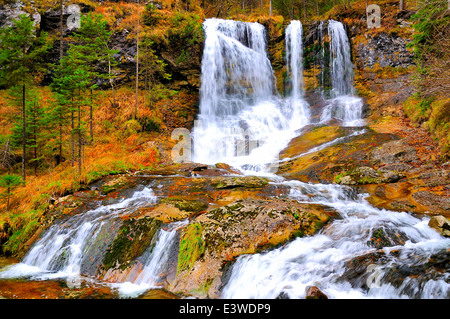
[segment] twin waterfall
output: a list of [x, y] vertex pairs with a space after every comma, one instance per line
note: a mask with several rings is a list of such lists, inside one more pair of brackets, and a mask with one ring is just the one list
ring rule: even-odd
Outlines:
[[[204, 22], [206, 38], [202, 64], [202, 71], [200, 113], [193, 132], [194, 150], [193, 162], [211, 164], [225, 162], [251, 174], [276, 172], [279, 153], [304, 125], [312, 124], [309, 106], [304, 97], [302, 25], [300, 21], [292, 21], [286, 29], [285, 47], [286, 51], [287, 87], [287, 96], [281, 97], [276, 90], [274, 73], [266, 51], [266, 36], [264, 27], [258, 23], [247, 23], [227, 20], [211, 19]], [[349, 41], [342, 23], [330, 20], [328, 24], [328, 33], [331, 38], [330, 69], [332, 86], [331, 95], [320, 119], [320, 123], [325, 123], [334, 118], [342, 121], [342, 125], [359, 126], [363, 124], [361, 117], [362, 104], [361, 99], [353, 95], [353, 67]]]
[[[353, 67], [349, 41], [342, 23], [329, 20], [327, 32], [330, 41], [328, 66], [331, 88], [322, 88], [324, 105], [319, 116], [313, 116], [305, 97], [303, 62], [302, 23], [293, 20], [286, 29], [286, 96], [281, 96], [276, 89], [274, 72], [266, 52], [266, 36], [264, 27], [258, 24], [208, 18], [203, 24], [206, 35], [202, 65], [200, 112], [193, 133], [194, 148], [193, 161], [209, 164], [224, 162], [240, 169], [246, 174], [275, 175], [279, 161], [278, 154], [307, 125], [321, 125], [333, 120], [343, 126], [363, 126], [361, 99], [353, 94]], [[305, 298], [305, 289], [309, 286], [318, 286], [329, 298], [449, 298], [448, 274], [427, 266], [427, 261], [448, 250], [450, 240], [440, 236], [427, 226], [427, 218], [419, 219], [406, 213], [389, 212], [372, 207], [362, 195], [347, 187], [338, 185], [309, 184], [296, 181], [287, 181], [278, 176], [270, 183], [290, 188], [289, 198], [302, 202], [331, 207], [343, 218], [335, 220], [316, 235], [298, 238], [276, 249], [261, 253], [240, 256], [230, 268], [229, 279], [222, 291], [222, 298]], [[33, 245], [21, 262], [1, 272], [0, 278], [25, 278], [36, 280], [66, 278], [68, 283], [76, 284], [80, 280], [95, 280], [95, 273], [112, 241], [111, 234], [117, 232], [124, 218], [142, 207], [155, 205], [160, 199], [152, 192], [165, 183], [155, 180], [151, 186], [139, 187], [126, 199], [102, 202], [97, 208], [72, 216], [66, 216], [54, 222]], [[107, 281], [124, 296], [135, 296], [166, 281], [171, 256], [177, 256], [179, 231], [189, 220], [161, 225], [151, 244], [138, 259], [141, 266], [140, 271], [115, 281], [112, 275]], [[379, 231], [402, 235], [406, 243], [377, 250], [367, 243]], [[353, 258], [362, 258], [371, 254], [371, 271], [359, 273], [349, 265]], [[324, 33], [320, 32], [320, 42], [324, 42]], [[318, 29], [325, 31], [323, 22]], [[326, 55], [323, 47], [320, 54]]]

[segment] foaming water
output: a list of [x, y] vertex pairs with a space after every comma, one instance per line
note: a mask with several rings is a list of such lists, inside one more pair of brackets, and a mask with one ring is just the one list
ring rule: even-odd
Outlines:
[[162, 274], [168, 270], [170, 254], [173, 248], [176, 244], [177, 236], [177, 231], [182, 227], [189, 223], [187, 219], [182, 221], [176, 222], [167, 225], [158, 231], [157, 238], [155, 245], [148, 248], [146, 252], [143, 255], [143, 269], [137, 277], [132, 279], [127, 279], [120, 283], [114, 283], [110, 286], [117, 288], [120, 296], [123, 297], [135, 297], [148, 290], [154, 288], [160, 288], [165, 278]]
[[295, 21], [288, 27], [287, 36], [288, 64], [292, 80], [290, 97], [283, 99], [279, 97], [275, 88], [273, 71], [266, 52], [266, 37], [264, 27], [258, 23], [248, 23], [217, 19], [207, 19], [204, 23], [206, 37], [202, 63], [202, 82], [199, 120], [193, 131], [194, 149], [193, 161], [208, 164], [225, 162], [251, 174], [263, 172], [273, 173], [277, 169], [271, 165], [277, 161], [279, 152], [295, 135], [295, 131], [309, 123], [308, 105], [302, 98], [303, 83], [302, 60], [303, 51], [302, 44], [302, 30], [300, 21]]
[[[450, 293], [448, 279], [448, 275], [427, 266], [432, 257], [447, 250], [450, 245], [450, 239], [442, 237], [436, 232], [427, 226], [428, 218], [418, 219], [409, 214], [380, 210], [370, 206], [361, 195], [355, 194], [348, 188], [337, 185], [312, 185], [299, 182], [283, 182], [292, 186], [290, 197], [306, 203], [317, 203], [333, 207], [341, 215], [342, 219], [335, 220], [316, 235], [297, 239], [280, 248], [260, 254], [241, 256], [232, 268], [231, 278], [223, 290], [222, 298], [306, 298], [305, 291], [308, 286], [317, 286], [330, 298], [448, 298]], [[392, 243], [392, 247], [387, 247], [378, 250], [369, 244], [371, 238], [381, 229], [388, 233], [394, 233], [405, 237], [404, 245]], [[360, 264], [361, 269], [357, 272], [349, 266], [355, 258], [367, 259], [366, 263]], [[426, 275], [414, 276], [414, 272], [427, 267]], [[370, 259], [373, 254], [379, 258]]]
[[101, 252], [98, 245], [104, 245], [105, 240], [96, 241], [103, 233], [107, 233], [116, 219], [131, 212], [140, 207], [156, 202], [157, 198], [154, 194], [152, 189], [147, 187], [140, 191], [136, 191], [131, 197], [110, 205], [102, 205], [95, 209], [68, 218], [64, 218], [54, 223], [31, 248], [20, 263], [12, 266], [0, 273], [0, 278], [11, 278], [30, 277], [36, 279], [42, 279], [61, 278], [78, 276], [83, 272], [83, 268], [89, 267], [90, 263], [89, 258]]
[[[365, 122], [362, 118], [363, 100], [354, 94], [354, 79], [353, 64], [351, 60], [351, 49], [349, 40], [343, 24], [334, 20], [328, 20], [328, 34], [331, 39], [330, 46], [330, 70], [331, 90], [329, 94], [330, 98], [327, 103], [322, 112], [320, 122], [325, 123], [334, 118], [342, 121], [342, 126], [363, 126]], [[323, 26], [319, 29], [323, 32]]]

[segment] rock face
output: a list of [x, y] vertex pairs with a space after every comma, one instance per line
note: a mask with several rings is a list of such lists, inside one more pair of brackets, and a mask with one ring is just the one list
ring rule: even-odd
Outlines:
[[395, 34], [380, 33], [380, 34], [373, 35], [369, 33], [367, 36], [369, 39], [367, 44], [362, 43], [358, 45], [357, 50], [360, 60], [364, 67], [372, 68], [377, 62], [381, 68], [382, 67], [390, 66], [391, 67], [407, 67], [415, 64], [414, 59], [414, 55], [407, 48], [408, 41], [405, 39]]

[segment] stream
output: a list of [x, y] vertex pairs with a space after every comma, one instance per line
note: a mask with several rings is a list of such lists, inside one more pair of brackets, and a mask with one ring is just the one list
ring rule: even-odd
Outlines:
[[[269, 177], [271, 186], [288, 189], [287, 197], [303, 203], [312, 203], [329, 207], [338, 212], [339, 218], [326, 225], [320, 232], [312, 236], [299, 237], [271, 250], [238, 257], [228, 271], [221, 298], [305, 298], [306, 287], [315, 286], [330, 298], [342, 299], [383, 298], [450, 299], [450, 288], [448, 267], [450, 239], [441, 236], [428, 226], [428, 217], [377, 209], [373, 207], [365, 200], [365, 196], [346, 186], [304, 183], [299, 181], [287, 180], [276, 175], [279, 154], [306, 125], [320, 125], [335, 120], [342, 126], [357, 127], [352, 136], [364, 133], [363, 102], [354, 92], [350, 44], [343, 23], [330, 20], [327, 28], [320, 28], [330, 36], [330, 64], [331, 90], [323, 90], [324, 106], [319, 117], [312, 118], [308, 102], [304, 99], [302, 25], [300, 21], [292, 21], [286, 30], [287, 95], [283, 97], [276, 91], [274, 73], [268, 56], [265, 29], [261, 24], [208, 18], [203, 24], [206, 36], [202, 65], [200, 112], [193, 133], [193, 162], [205, 164], [226, 163], [246, 174]], [[170, 266], [177, 263], [172, 260], [178, 248], [179, 231], [189, 224], [189, 219], [161, 225], [151, 244], [138, 259], [141, 267], [139, 272], [131, 273], [114, 283], [114, 276], [105, 281], [98, 280], [94, 274], [112, 240], [108, 235], [117, 232], [123, 219], [144, 207], [153, 207], [164, 197], [158, 190], [165, 187], [165, 181], [177, 176], [159, 178], [138, 186], [129, 197], [112, 202], [102, 202], [95, 208], [73, 216], [67, 216], [55, 221], [31, 247], [22, 260], [0, 270], [0, 294], [2, 282], [17, 280], [17, 285], [28, 282], [65, 282], [61, 289], [89, 286], [94, 289], [106, 289], [109, 297], [138, 297], [147, 292], [170, 286]], [[302, 156], [341, 141], [342, 137], [297, 156]], [[383, 242], [382, 247], [373, 242], [375, 238]]]

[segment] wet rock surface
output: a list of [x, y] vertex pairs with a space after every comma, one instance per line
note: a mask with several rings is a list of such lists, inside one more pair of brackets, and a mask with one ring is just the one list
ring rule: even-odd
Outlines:
[[197, 217], [190, 225], [195, 225], [196, 232], [186, 230], [181, 236], [181, 243], [185, 237], [186, 242], [199, 243], [189, 249], [180, 251], [179, 260], [189, 260], [189, 262], [180, 268], [174, 281], [171, 286], [172, 290], [178, 293], [185, 293], [214, 298], [220, 295], [219, 289], [223, 285], [222, 278], [224, 271], [224, 266], [238, 256], [243, 254], [254, 253], [261, 250], [276, 246], [298, 236], [312, 235], [331, 219], [337, 217], [329, 210], [322, 209], [321, 205], [301, 204], [293, 200], [281, 200], [277, 199], [261, 200], [249, 198], [236, 201], [231, 204], [217, 208]]

